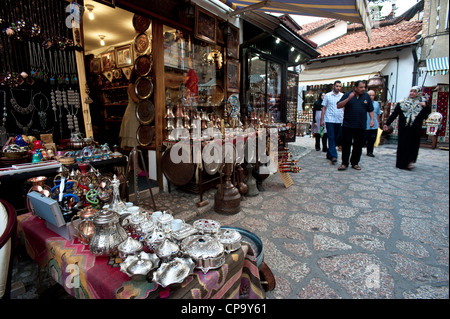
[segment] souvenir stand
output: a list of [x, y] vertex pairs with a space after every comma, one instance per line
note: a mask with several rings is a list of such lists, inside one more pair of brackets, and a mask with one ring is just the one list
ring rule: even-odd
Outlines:
[[[127, 172], [102, 172], [95, 168], [94, 155], [98, 161], [124, 159], [120, 148], [109, 149], [109, 145], [120, 141], [111, 139], [97, 146], [92, 135], [104, 122], [108, 138], [114, 137], [126, 109], [124, 91], [131, 70], [136, 71], [135, 92], [139, 100], [136, 113], [139, 123], [136, 134], [140, 150], [155, 152], [155, 162], [157, 183], [163, 187], [163, 175], [179, 187], [193, 181], [201, 187], [200, 194], [205, 190], [202, 178], [207, 176], [212, 182], [222, 181], [216, 196], [217, 211], [226, 214], [238, 213], [244, 188], [243, 175], [235, 159], [220, 166], [203, 163], [185, 166], [173, 165], [168, 169], [170, 149], [187, 140], [189, 149], [199, 141], [201, 150], [214, 143], [217, 132], [227, 134], [227, 128], [238, 128], [239, 134], [228, 136], [232, 144], [245, 137], [239, 115], [239, 28], [207, 10], [186, 0], [181, 7], [179, 1], [150, 1], [144, 5], [118, 0], [110, 3], [109, 9], [130, 11], [134, 33], [127, 44], [117, 45], [113, 51], [100, 52], [84, 58], [75, 52], [76, 65], [80, 79], [78, 83], [83, 90], [80, 100], [87, 111], [79, 112], [89, 116], [85, 121], [85, 135], [74, 131], [66, 145], [81, 151], [61, 154], [53, 176], [34, 179], [26, 197], [31, 212], [19, 216], [19, 229], [29, 256], [41, 267], [46, 267], [69, 294], [77, 298], [264, 298], [259, 271], [262, 266], [262, 243], [257, 236], [246, 230], [228, 228], [213, 220], [199, 219], [189, 223], [157, 208], [158, 202], [150, 209], [125, 201], [120, 186]], [[87, 40], [87, 27], [83, 33], [76, 27], [71, 31], [80, 37], [74, 47]], [[55, 100], [58, 106], [59, 92], [69, 84], [54, 84]], [[93, 114], [91, 122], [90, 111], [101, 109], [101, 120]], [[72, 3], [74, 12], [80, 9], [79, 5]], [[48, 6], [43, 0], [39, 5]], [[205, 132], [214, 132], [207, 137]]]

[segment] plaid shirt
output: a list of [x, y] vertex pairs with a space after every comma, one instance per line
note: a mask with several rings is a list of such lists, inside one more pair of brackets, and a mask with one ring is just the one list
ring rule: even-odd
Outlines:
[[326, 106], [326, 109], [324, 117], [324, 122], [327, 123], [341, 123], [342, 125], [343, 120], [343, 116], [344, 112], [343, 109], [337, 109], [337, 103], [339, 102], [343, 95], [344, 94], [340, 92], [336, 94], [335, 95], [333, 91], [327, 93], [324, 97], [322, 104], [322, 106]]

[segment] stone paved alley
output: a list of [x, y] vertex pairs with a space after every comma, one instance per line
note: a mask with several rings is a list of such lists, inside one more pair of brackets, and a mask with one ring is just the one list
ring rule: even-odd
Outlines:
[[421, 148], [416, 168], [411, 171], [395, 169], [396, 144], [387, 144], [375, 149], [375, 158], [366, 157], [364, 148], [359, 172], [351, 168], [341, 172], [325, 158], [325, 153], [315, 151], [313, 139], [305, 137], [297, 137], [297, 143], [290, 144], [293, 154], [300, 145], [299, 163], [300, 173], [291, 174], [295, 184], [287, 189], [277, 175], [263, 183], [265, 191], [256, 197], [245, 199], [240, 214], [223, 216], [213, 212], [203, 216], [217, 220], [226, 225], [248, 229], [257, 234], [263, 242], [264, 259], [276, 277], [276, 288], [268, 294], [267, 298], [309, 298], [313, 299], [330, 298], [428, 298], [449, 298], [449, 152], [439, 149]]
[[[375, 149], [375, 158], [366, 157], [364, 149], [361, 163], [362, 171], [351, 169], [341, 172], [325, 158], [325, 153], [315, 151], [313, 139], [306, 137], [297, 137], [297, 142], [289, 144], [294, 156], [299, 159], [300, 172], [291, 175], [295, 184], [286, 189], [278, 175], [271, 176], [263, 184], [265, 191], [254, 197], [249, 197], [241, 202], [241, 210], [238, 214], [227, 216], [214, 213], [213, 208], [215, 189], [204, 194], [210, 205], [199, 209], [195, 206], [198, 196], [175, 190], [171, 193], [159, 193], [154, 196], [159, 209], [170, 209], [173, 214], [190, 222], [200, 217], [218, 220], [223, 225], [245, 228], [259, 236], [263, 243], [264, 260], [273, 272], [276, 279], [276, 288], [266, 294], [269, 299], [287, 298], [292, 299], [323, 299], [340, 298], [347, 299], [362, 298], [366, 299], [385, 298], [404, 299], [413, 298], [440, 299], [449, 297], [449, 151], [439, 149], [421, 148], [416, 168], [411, 171], [395, 169], [396, 144], [385, 144]], [[24, 282], [27, 292], [15, 298], [38, 298], [36, 267], [23, 262], [15, 271], [14, 280]]]

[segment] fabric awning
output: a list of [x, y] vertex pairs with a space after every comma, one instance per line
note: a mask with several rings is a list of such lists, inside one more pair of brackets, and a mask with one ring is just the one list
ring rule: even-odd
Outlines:
[[306, 69], [299, 73], [299, 85], [303, 86], [334, 83], [334, 81], [339, 80], [344, 83], [347, 82], [351, 82], [359, 80], [368, 80], [372, 77], [379, 74], [390, 61], [387, 59], [385, 60], [381, 60], [359, 63], [342, 65], [336, 66], [311, 69]]
[[270, 12], [282, 14], [291, 14], [329, 18], [332, 18], [350, 22], [361, 23], [364, 27], [370, 43], [372, 23], [369, 9], [366, 5], [366, 0], [342, 0], [338, 1], [334, 0], [250, 0], [219, 0], [230, 6], [235, 11], [229, 14], [232, 16], [238, 15], [250, 10], [257, 10], [266, 12]]
[[438, 72], [442, 75], [446, 75], [448, 73], [449, 67], [449, 57], [438, 57], [440, 58], [436, 58], [426, 59], [427, 72], [431, 75], [435, 76]]

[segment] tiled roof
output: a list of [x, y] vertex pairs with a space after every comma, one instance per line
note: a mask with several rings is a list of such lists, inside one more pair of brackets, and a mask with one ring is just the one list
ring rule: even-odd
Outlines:
[[417, 35], [421, 33], [422, 29], [422, 21], [412, 21], [394, 25], [373, 29], [372, 28], [371, 37], [371, 41], [369, 44], [367, 36], [364, 31], [344, 35], [336, 40], [317, 49], [321, 54], [317, 59], [345, 54], [362, 52], [379, 48], [387, 48], [393, 46], [411, 43], [415, 42], [417, 39]]
[[321, 30], [324, 26], [332, 22], [337, 22], [338, 20], [331, 18], [325, 18], [313, 22], [302, 25], [301, 24], [301, 29], [297, 33], [301, 35], [305, 35], [307, 34], [309, 35]]

